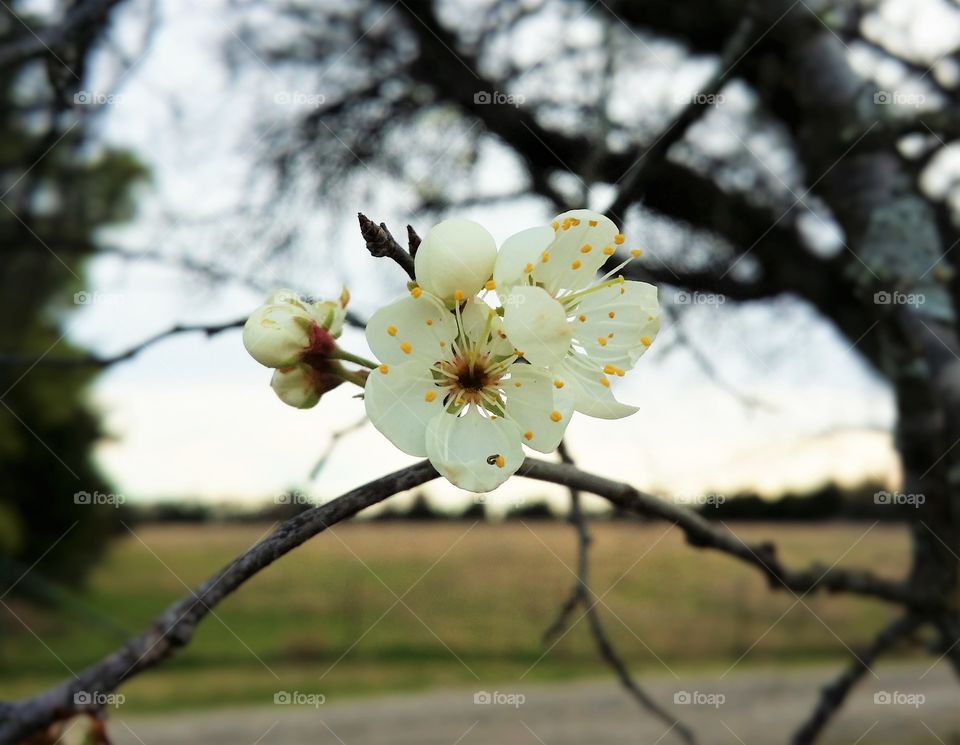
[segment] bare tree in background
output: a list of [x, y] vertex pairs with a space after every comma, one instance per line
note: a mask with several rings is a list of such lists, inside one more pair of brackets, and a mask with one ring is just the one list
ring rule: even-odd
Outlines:
[[[371, 173], [402, 185], [406, 211], [422, 218], [469, 205], [529, 199], [558, 211], [606, 197], [610, 217], [638, 234], [665, 222], [678, 227], [676, 241], [630, 269], [632, 277], [742, 303], [797, 297], [837, 329], [874, 369], [889, 381], [897, 400], [896, 442], [903, 464], [905, 491], [926, 495], [925, 505], [910, 515], [914, 557], [904, 582], [820, 567], [799, 571], [783, 565], [772, 545], [746, 546], [689, 513], [566, 466], [530, 465], [527, 475], [569, 485], [581, 539], [580, 577], [567, 606], [594, 610], [587, 580], [588, 538], [577, 492], [595, 491], [621, 507], [680, 524], [692, 545], [724, 551], [758, 568], [776, 588], [801, 593], [822, 589], [881, 597], [902, 611], [824, 691], [818, 706], [794, 737], [796, 744], [813, 742], [874, 659], [922, 627], [935, 631], [934, 654], [945, 654], [960, 676], [960, 620], [956, 608], [960, 547], [960, 286], [951, 251], [960, 240], [958, 176], [944, 164], [960, 130], [957, 45], [933, 58], [900, 55], [870, 31], [879, 8], [869, 3], [811, 2], [492, 2], [478, 9], [467, 4], [406, 0], [345, 6], [293, 3], [270, 9], [278, 23], [241, 28], [233, 56], [252, 49], [268, 66], [302, 75], [324, 102], [279, 131], [265, 127], [263, 155], [277, 173], [278, 200], [308, 192], [351, 209], [364, 204]], [[379, 498], [432, 477], [422, 465], [346, 496], [341, 508], [294, 518], [264, 542], [162, 617], [153, 631], [90, 670], [89, 680], [108, 690], [187, 643], [194, 625], [216, 601], [300, 541]], [[499, 192], [477, 189], [486, 148], [514, 163], [524, 183]], [[69, 684], [7, 709], [11, 722], [45, 723], [73, 689]], [[901, 89], [922, 92], [924, 106], [903, 105], [901, 92], [871, 77], [881, 63], [898, 69]], [[644, 705], [649, 705], [595, 625], [600, 650]], [[0, 46], [0, 62], [46, 55], [42, 48]], [[67, 22], [41, 35], [53, 55], [71, 37]], [[678, 76], [699, 60], [709, 70], [693, 88]], [[644, 76], [657, 77], [667, 99], [655, 100]], [[717, 135], [738, 145], [718, 152], [708, 144]], [[297, 239], [294, 225], [277, 245]], [[348, 57], [348, 70], [327, 74]], [[244, 12], [268, 5], [248, 3]]]

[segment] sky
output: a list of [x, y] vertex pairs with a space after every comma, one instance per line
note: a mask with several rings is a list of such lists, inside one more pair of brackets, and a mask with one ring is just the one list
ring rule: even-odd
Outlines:
[[[578, 415], [567, 432], [571, 450], [583, 466], [682, 501], [710, 492], [729, 494], [748, 489], [768, 496], [809, 490], [832, 480], [848, 487], [867, 480], [896, 485], [899, 466], [889, 433], [895, 414], [890, 391], [839, 335], [799, 301], [786, 299], [770, 304], [701, 306], [688, 313], [683, 327], [716, 372], [709, 375], [674, 338], [668, 323], [635, 372], [619, 383], [618, 397], [641, 407], [635, 416], [611, 423]], [[138, 255], [233, 257], [251, 267], [262, 288], [284, 286], [296, 276], [299, 290], [333, 297], [343, 282], [352, 290], [354, 309], [365, 316], [404, 290], [398, 268], [368, 256], [355, 226], [355, 212], [374, 209], [362, 202], [340, 215], [310, 202], [286, 207], [294, 219], [302, 220], [311, 244], [298, 251], [293, 265], [271, 262], [268, 245], [250, 245], [252, 232], [236, 217], [217, 223], [249, 199], [248, 183], [270, 179], [254, 157], [265, 119], [277, 127], [288, 121], [296, 104], [277, 103], [277, 92], [311, 92], [323, 87], [281, 76], [238, 39], [236, 20], [219, 0], [196, 4], [178, 0], [162, 0], [148, 53], [140, 57], [145, 19], [136, 7], [119, 18], [114, 41], [127, 55], [118, 65], [115, 50], [103, 53], [95, 66], [90, 92], [115, 96], [96, 111], [96, 133], [101, 144], [132, 149], [152, 170], [151, 180], [137, 188], [138, 213], [132, 224], [103, 232], [102, 242]], [[368, 424], [342, 440], [315, 482], [307, 477], [332, 434], [361, 418], [364, 406], [345, 385], [307, 412], [285, 407], [269, 389], [270, 372], [246, 355], [236, 330], [210, 338], [196, 334], [176, 336], [103, 373], [90, 394], [111, 435], [96, 451], [99, 463], [129, 500], [180, 499], [255, 502], [293, 487], [322, 500], [416, 460], [402, 454]], [[133, 260], [107, 255], [90, 262], [87, 285], [94, 301], [65, 317], [69, 338], [107, 355], [178, 323], [213, 323], [243, 317], [262, 301], [264, 293], [239, 282], [204, 282], [185, 270], [144, 258]], [[499, 242], [519, 229], [551, 220], [537, 201], [527, 200], [462, 213], [483, 223]], [[562, 490], [514, 478], [488, 499], [500, 506], [544, 496], [559, 503]], [[480, 177], [498, 185], [517, 177], [517, 165], [494, 147], [484, 150]], [[375, 197], [376, 216], [403, 232], [403, 189]], [[442, 504], [465, 507], [476, 497], [436, 482], [428, 490]], [[232, 78], [222, 56], [226, 42], [248, 55], [246, 77]], [[342, 345], [359, 353], [367, 351], [362, 334], [348, 329]], [[639, 238], [649, 252], [657, 252], [654, 232]]]

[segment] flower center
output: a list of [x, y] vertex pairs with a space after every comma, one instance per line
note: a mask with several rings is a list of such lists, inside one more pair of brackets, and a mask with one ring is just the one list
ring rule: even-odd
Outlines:
[[463, 405], [472, 404], [485, 406], [497, 401], [497, 386], [504, 372], [498, 365], [491, 365], [488, 354], [456, 354], [451, 360], [438, 362], [437, 367], [443, 379], [437, 384], [447, 389], [445, 402], [458, 408]]

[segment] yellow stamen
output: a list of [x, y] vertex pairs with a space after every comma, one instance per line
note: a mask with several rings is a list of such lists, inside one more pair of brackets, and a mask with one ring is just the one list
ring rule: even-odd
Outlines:
[[589, 220], [588, 224], [589, 224], [590, 227], [595, 227], [598, 225], [598, 221], [596, 220]]
[[586, 322], [587, 318], [586, 315], [582, 314], [578, 316], [578, 320], [581, 322]]
[[527, 263], [524, 268], [524, 273], [528, 273], [532, 272], [533, 268], [533, 264], [529, 263]]
[[411, 289], [411, 295], [415, 298], [419, 298], [422, 294], [422, 289], [419, 287], [415, 287]]
[[496, 285], [494, 281], [492, 279], [487, 281], [484, 285], [485, 289], [489, 291], [492, 291], [496, 289]]
[[603, 254], [607, 256], [611, 256], [615, 253], [615, 249], [611, 246], [606, 246], [603, 250]]
[[571, 268], [575, 270], [580, 268], [581, 264], [580, 260], [576, 260], [572, 262], [571, 267]]
[[524, 433], [524, 438], [528, 441], [532, 440], [533, 436], [533, 432], [532, 431], [528, 431]]
[[495, 459], [495, 463], [498, 468], [504, 468], [505, 464], [505, 458], [501, 455], [497, 455]]
[[550, 256], [549, 252], [545, 251], [544, 251], [541, 257], [541, 262], [545, 264], [549, 262]]
[[555, 380], [554, 383], [555, 388], [560, 389], [564, 388], [564, 382], [560, 380]]
[[644, 336], [642, 337], [641, 338], [641, 342], [645, 347], [649, 347], [652, 343], [652, 341], [649, 337], [645, 336]]
[[606, 377], [602, 376], [601, 376], [599, 380], [600, 384], [608, 388], [610, 387], [610, 383], [608, 379]]
[[455, 301], [460, 302], [464, 300], [465, 296], [462, 290], [458, 289], [454, 293], [454, 297]]
[[431, 319], [427, 319], [425, 323], [426, 323], [427, 326], [432, 326], [433, 324], [433, 320]]
[[408, 342], [402, 342], [400, 345], [401, 350], [406, 354], [410, 354], [412, 351], [412, 345]]
[[388, 335], [393, 336], [391, 337], [396, 336], [398, 330], [397, 330], [396, 326], [392, 325], [387, 326], [387, 331]]
[[424, 396], [425, 402], [433, 402], [436, 398], [436, 393], [432, 390], [426, 392]]
[[615, 311], [610, 311], [608, 312], [608, 316], [610, 319], [614, 319], [615, 317]]
[[554, 422], [560, 422], [562, 419], [562, 414], [558, 411], [554, 410], [550, 415], [550, 419]]
[[631, 254], [634, 258], [638, 258], [642, 256], [643, 252], [642, 249], [632, 249]]
[[389, 366], [385, 364], [378, 365], [378, 369], [380, 373], [386, 375], [389, 371]]
[[608, 340], [603, 337], [598, 337], [597, 341], [600, 346], [605, 346], [607, 345], [607, 341]]
[[592, 249], [592, 246], [588, 244], [584, 244], [580, 249], [581, 253], [586, 254], [590, 253]]
[[622, 245], [625, 241], [625, 236], [622, 234], [617, 234], [614, 238], [614, 243], [617, 245]]

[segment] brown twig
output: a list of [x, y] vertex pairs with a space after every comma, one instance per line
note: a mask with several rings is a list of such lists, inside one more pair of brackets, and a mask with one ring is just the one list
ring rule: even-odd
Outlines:
[[922, 622], [922, 618], [910, 613], [893, 621], [876, 636], [870, 646], [863, 650], [839, 676], [822, 688], [820, 698], [810, 718], [804, 722], [794, 735], [792, 741], [793, 745], [812, 745], [844, 702], [847, 696], [859, 680], [868, 672], [873, 661], [904, 637], [913, 632]]
[[408, 247], [409, 253], [411, 257], [415, 258], [422, 240], [413, 227], [409, 224], [407, 225]]
[[410, 279], [416, 281], [413, 257], [394, 238], [384, 223], [377, 224], [372, 220], [362, 213], [358, 213], [361, 234], [366, 243], [367, 250], [375, 257], [384, 257], [389, 258], [395, 262], [406, 272]]
[[[571, 593], [563, 604], [557, 617], [544, 634], [544, 642], [548, 642], [565, 628], [573, 612], [579, 607], [583, 607], [590, 631], [600, 655], [614, 671], [623, 687], [637, 702], [644, 709], [676, 731], [686, 743], [693, 745], [696, 741], [693, 731], [664, 709], [644, 690], [637, 684], [623, 660], [613, 647], [597, 608], [599, 601], [595, 599], [589, 585], [589, 552], [592, 540], [582, 508], [580, 490], [570, 487], [570, 506], [569, 521], [577, 532], [578, 554], [576, 580]], [[562, 441], [557, 449], [563, 464], [574, 465], [574, 460]]]

